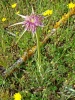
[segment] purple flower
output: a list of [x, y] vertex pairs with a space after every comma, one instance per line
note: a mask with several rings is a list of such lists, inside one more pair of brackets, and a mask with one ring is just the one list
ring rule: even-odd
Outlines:
[[38, 26], [43, 27], [43, 23], [42, 22], [44, 17], [41, 15], [36, 15], [33, 10], [32, 13], [29, 17], [29, 15], [25, 16], [24, 15], [16, 14], [18, 15], [24, 19], [24, 21], [22, 22], [16, 23], [12, 25], [8, 26], [10, 27], [16, 25], [22, 24], [25, 29], [25, 31], [31, 31], [32, 33], [36, 33], [36, 29]]

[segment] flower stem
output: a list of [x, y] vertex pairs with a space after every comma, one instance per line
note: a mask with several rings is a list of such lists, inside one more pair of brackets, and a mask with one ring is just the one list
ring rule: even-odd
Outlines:
[[40, 46], [39, 35], [40, 34], [36, 33], [37, 45], [38, 57], [38, 69], [41, 76], [42, 76], [41, 71], [41, 59], [40, 50]]

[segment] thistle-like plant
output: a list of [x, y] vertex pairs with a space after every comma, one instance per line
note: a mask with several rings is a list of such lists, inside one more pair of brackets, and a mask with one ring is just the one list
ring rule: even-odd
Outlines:
[[40, 74], [42, 75], [41, 72], [41, 63], [40, 50], [40, 46], [39, 35], [36, 31], [37, 27], [40, 27], [38, 26], [43, 27], [44, 26], [43, 23], [43, 19], [44, 19], [43, 15], [38, 15], [35, 13], [34, 12], [33, 7], [32, 9], [32, 13], [29, 15], [23, 16], [25, 15], [17, 14], [18, 15], [23, 18], [23, 21], [21, 22], [19, 22], [9, 26], [9, 27], [21, 24], [24, 28], [24, 30], [20, 36], [19, 37], [16, 43], [18, 43], [20, 39], [26, 31], [32, 31], [30, 32], [34, 35], [36, 35], [37, 43], [38, 59], [38, 66]]

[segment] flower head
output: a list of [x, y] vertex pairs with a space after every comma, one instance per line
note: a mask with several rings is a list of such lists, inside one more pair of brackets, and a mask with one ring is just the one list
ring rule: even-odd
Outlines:
[[4, 16], [2, 19], [2, 22], [6, 21], [6, 18]]
[[15, 93], [14, 96], [14, 100], [21, 100], [21, 98], [22, 98], [20, 93]]
[[67, 5], [69, 9], [74, 8], [75, 6], [75, 4], [71, 2]]
[[43, 27], [41, 26], [43, 26], [42, 21], [43, 17], [39, 15], [33, 14], [29, 15], [31, 16], [27, 16], [23, 24], [25, 27], [27, 31], [32, 31], [30, 32], [35, 33], [36, 32], [36, 28], [39, 26]]
[[17, 23], [10, 26], [9, 27], [16, 25], [22, 24], [22, 25], [25, 29], [27, 31], [31, 31], [32, 33], [36, 33], [36, 29], [38, 26], [43, 27], [43, 22], [42, 24], [43, 16], [41, 15], [37, 15], [32, 11], [31, 15], [23, 16], [25, 15], [16, 14], [18, 15], [24, 19], [24, 21], [22, 22]]
[[43, 16], [51, 15], [53, 12], [52, 10], [45, 10], [47, 11], [43, 12]]
[[17, 5], [17, 3], [15, 3], [10, 6], [13, 8], [15, 8]]

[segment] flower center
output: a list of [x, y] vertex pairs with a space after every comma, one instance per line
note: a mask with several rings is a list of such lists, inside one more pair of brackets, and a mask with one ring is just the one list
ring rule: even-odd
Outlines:
[[31, 19], [31, 22], [34, 23], [34, 19]]

